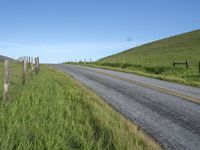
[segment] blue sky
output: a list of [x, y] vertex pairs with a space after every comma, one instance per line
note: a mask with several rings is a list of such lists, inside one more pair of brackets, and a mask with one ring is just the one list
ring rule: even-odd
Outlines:
[[40, 56], [42, 62], [58, 63], [67, 60], [77, 60], [90, 59], [95, 60], [108, 55], [151, 41], [200, 28], [200, 0], [125, 0], [0, 0], [0, 55], [6, 55], [17, 59], [20, 56]]

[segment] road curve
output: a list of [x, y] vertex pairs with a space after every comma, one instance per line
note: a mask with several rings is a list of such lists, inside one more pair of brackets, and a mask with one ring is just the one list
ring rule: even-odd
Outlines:
[[[131, 74], [101, 69], [72, 65], [65, 65], [52, 65], [51, 66], [72, 76], [86, 86], [94, 91], [116, 110], [131, 120], [159, 142], [164, 149], [173, 150], [200, 150], [200, 89], [167, 82]], [[190, 100], [196, 100], [193, 102]]]

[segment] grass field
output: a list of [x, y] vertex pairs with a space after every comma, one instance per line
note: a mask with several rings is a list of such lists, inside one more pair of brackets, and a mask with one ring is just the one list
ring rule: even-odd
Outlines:
[[[92, 66], [128, 72], [132, 73], [136, 73], [142, 75], [169, 81], [200, 87], [200, 75], [198, 66], [200, 59], [200, 29], [195, 31], [179, 35], [161, 40], [150, 43], [137, 47], [122, 52], [102, 59], [95, 63], [88, 64]], [[185, 62], [187, 59], [189, 63], [189, 69], [185, 69], [184, 65], [180, 66], [180, 65], [173, 68], [172, 65], [173, 59], [177, 62]]]
[[[121, 116], [100, 99], [99, 97], [76, 81], [70, 77], [46, 67], [42, 66], [40, 73], [31, 80], [29, 76], [25, 85], [21, 85], [21, 65], [17, 64], [11, 64], [10, 91], [10, 101], [6, 103], [2, 101], [2, 91], [0, 94], [0, 149], [5, 150], [31, 150], [36, 149], [40, 150], [65, 149], [111, 149], [125, 150], [160, 149], [160, 148], [153, 140], [149, 138], [140, 130], [137, 127]], [[0, 85], [2, 85], [2, 74], [0, 76]], [[0, 66], [1, 73], [2, 71], [2, 63]]]

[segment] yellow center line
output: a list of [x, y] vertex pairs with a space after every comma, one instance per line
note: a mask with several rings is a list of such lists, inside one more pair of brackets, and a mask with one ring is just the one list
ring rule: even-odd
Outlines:
[[125, 78], [114, 75], [107, 73], [95, 70], [89, 69], [90, 68], [85, 68], [78, 66], [76, 67], [84, 69], [91, 71], [96, 72], [96, 73], [112, 77], [116, 79], [120, 79], [118, 80], [124, 81], [135, 84], [136, 85], [151, 89], [157, 91], [167, 94], [171, 94], [170, 95], [176, 96], [183, 99], [188, 100], [195, 103], [200, 104], [200, 99], [198, 98], [197, 98], [183, 94], [178, 92], [163, 88], [149, 84], [142, 82], [138, 81]]

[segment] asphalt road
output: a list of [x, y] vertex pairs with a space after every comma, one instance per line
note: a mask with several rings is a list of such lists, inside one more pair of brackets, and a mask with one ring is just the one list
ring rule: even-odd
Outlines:
[[131, 120], [159, 142], [164, 149], [172, 150], [176, 149], [177, 150], [200, 150], [200, 89], [167, 82], [149, 78], [143, 77], [136, 75], [101, 69], [80, 66], [72, 65], [52, 65], [53, 67], [70, 75], [94, 91], [109, 104], [119, 112]]

